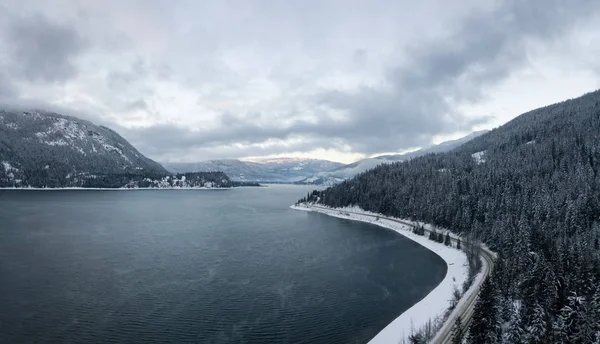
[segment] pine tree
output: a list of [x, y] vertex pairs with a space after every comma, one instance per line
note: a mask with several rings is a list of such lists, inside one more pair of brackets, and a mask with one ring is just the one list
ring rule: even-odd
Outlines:
[[431, 230], [429, 236], [429, 240], [436, 241], [437, 239], [437, 233], [435, 231]]
[[589, 332], [588, 336], [593, 338], [592, 341], [596, 341], [600, 343], [600, 285], [598, 285], [594, 294], [588, 307], [587, 321], [586, 321], [589, 326]]
[[409, 343], [414, 344], [425, 344], [426, 342], [426, 341], [420, 333], [416, 333], [409, 336]]
[[521, 317], [519, 311], [514, 309], [509, 323], [508, 333], [506, 335], [506, 343], [522, 343], [526, 342], [526, 336], [525, 332], [522, 327], [521, 321]]
[[531, 344], [544, 343], [546, 342], [547, 333], [547, 329], [546, 314], [543, 308], [539, 304], [534, 307], [532, 318], [528, 327], [527, 333]]
[[452, 344], [461, 344], [463, 343], [464, 335], [464, 331], [461, 315], [457, 316], [455, 320], [455, 324], [453, 329]]
[[471, 344], [486, 343], [493, 344], [498, 342], [500, 331], [496, 295], [494, 287], [490, 278], [488, 276], [482, 285], [474, 310], [471, 324], [469, 328], [469, 334], [466, 341]]
[[594, 338], [590, 338], [589, 332], [585, 322], [586, 307], [584, 298], [579, 296], [575, 293], [572, 293], [572, 295], [568, 297], [568, 304], [561, 309], [559, 316], [553, 327], [555, 338], [560, 341], [566, 343], [579, 343], [583, 344], [592, 342]]

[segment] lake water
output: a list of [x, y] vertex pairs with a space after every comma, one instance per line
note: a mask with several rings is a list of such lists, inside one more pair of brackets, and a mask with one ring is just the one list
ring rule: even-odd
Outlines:
[[7, 343], [307, 343], [365, 343], [401, 313], [429, 293], [445, 277], [446, 265], [439, 257], [400, 235], [373, 225], [288, 209], [289, 205], [305, 195], [312, 188], [297, 186], [273, 186], [266, 188], [244, 188], [225, 190], [51, 191], [22, 191], [0, 190], [0, 343]]

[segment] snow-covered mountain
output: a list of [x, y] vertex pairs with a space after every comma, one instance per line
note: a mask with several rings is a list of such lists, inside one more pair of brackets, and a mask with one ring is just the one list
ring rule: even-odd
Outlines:
[[239, 181], [274, 182], [286, 183], [295, 182], [304, 179], [317, 173], [334, 169], [344, 165], [343, 164], [326, 160], [293, 158], [280, 158], [275, 159], [248, 161], [243, 161], [235, 159], [211, 160], [203, 161], [192, 163], [172, 163], [166, 162], [161, 164], [168, 170], [174, 173], [221, 171], [226, 173], [232, 180]]
[[320, 172], [298, 182], [301, 184], [326, 185], [333, 185], [353, 177], [358, 174], [374, 168], [381, 164], [388, 164], [400, 161], [404, 161], [410, 159], [430, 153], [439, 153], [449, 151], [469, 141], [474, 138], [487, 132], [487, 130], [483, 130], [474, 132], [464, 137], [454, 140], [448, 141], [412, 152], [394, 155], [386, 155], [368, 158], [324, 172]]
[[168, 173], [162, 166], [141, 154], [128, 142], [113, 130], [81, 119], [43, 111], [14, 111], [0, 110], [0, 186], [17, 186], [56, 187], [80, 185], [83, 180], [99, 175], [143, 175], [147, 176], [164, 175]]
[[384, 155], [376, 157], [376, 159], [382, 159], [396, 161], [401, 161], [431, 153], [439, 153], [446, 152], [452, 150], [469, 141], [479, 136], [488, 132], [490, 130], [479, 130], [471, 133], [461, 138], [453, 140], [445, 141], [439, 144], [424, 148], [416, 151], [403, 154], [389, 155]]

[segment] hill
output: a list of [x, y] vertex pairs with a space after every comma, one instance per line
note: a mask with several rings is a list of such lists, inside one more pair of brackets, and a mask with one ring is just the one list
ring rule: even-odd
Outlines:
[[427, 222], [482, 241], [500, 254], [486, 293], [481, 294], [470, 329], [469, 343], [594, 343], [600, 339], [600, 183], [600, 90], [584, 96], [531, 111], [486, 134], [480, 136], [452, 151], [415, 158], [407, 162], [383, 165], [323, 191], [314, 191], [308, 200], [335, 207], [355, 205], [367, 210], [393, 216]]
[[358, 174], [374, 168], [381, 164], [390, 164], [394, 162], [403, 161], [427, 154], [432, 153], [449, 151], [461, 145], [470, 140], [487, 132], [487, 130], [483, 130], [474, 132], [464, 137], [454, 140], [448, 141], [412, 152], [403, 154], [389, 155], [384, 155], [365, 159], [327, 171], [318, 173], [302, 180], [297, 183], [300, 184], [325, 185], [333, 185], [345, 180], [353, 177]]
[[228, 187], [246, 185], [242, 183], [232, 182], [223, 172], [213, 171], [172, 175], [159, 164], [144, 156], [115, 131], [77, 118], [44, 111], [14, 111], [0, 110], [0, 187], [94, 187], [98, 188], [177, 187]]

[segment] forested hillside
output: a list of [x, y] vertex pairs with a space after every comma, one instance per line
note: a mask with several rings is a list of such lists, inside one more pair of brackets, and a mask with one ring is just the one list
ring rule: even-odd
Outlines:
[[476, 236], [500, 254], [492, 279], [484, 285], [467, 339], [467, 343], [600, 343], [600, 90], [577, 98], [528, 112], [506, 124], [465, 144], [454, 151], [424, 156], [407, 162], [383, 165], [324, 191], [315, 191], [309, 200], [335, 207], [356, 205], [366, 210], [431, 223], [465, 235]]
[[353, 177], [358, 174], [373, 168], [381, 164], [388, 164], [399, 161], [404, 161], [431, 153], [436, 153], [449, 151], [458, 147], [468, 141], [488, 131], [482, 130], [471, 133], [464, 137], [454, 140], [443, 142], [439, 144], [423, 148], [415, 151], [402, 154], [386, 155], [363, 159], [350, 164], [337, 167], [337, 168], [317, 173], [296, 183], [299, 184], [326, 185], [329, 186], [334, 185], [340, 182]]
[[89, 179], [91, 175], [114, 175], [119, 174], [141, 176], [167, 174], [166, 170], [157, 163], [145, 157], [115, 131], [103, 126], [99, 126], [87, 121], [50, 112], [38, 111], [12, 111], [0, 110], [0, 187], [24, 186], [45, 187], [77, 186], [83, 179]]
[[50, 112], [36, 111], [8, 111], [0, 110], [0, 187], [38, 187], [42, 188], [73, 187], [102, 188], [137, 188], [206, 187], [210, 188], [259, 185], [255, 183], [233, 182], [223, 171], [204, 171], [200, 172], [171, 174], [160, 165], [144, 156], [116, 132], [104, 126], [99, 126], [87, 121]]
[[193, 173], [187, 173], [171, 175], [151, 175], [129, 174], [101, 175], [94, 175], [88, 178], [80, 179], [78, 184], [72, 186], [88, 188], [226, 188], [242, 186], [260, 186], [256, 183], [231, 181], [225, 173], [221, 172], [195, 172]]

